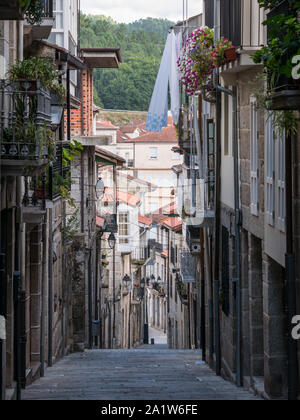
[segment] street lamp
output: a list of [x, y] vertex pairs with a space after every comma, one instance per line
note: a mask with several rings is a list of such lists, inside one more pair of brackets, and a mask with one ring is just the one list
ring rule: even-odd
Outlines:
[[115, 248], [116, 243], [116, 239], [114, 234], [112, 233], [111, 233], [108, 239], [108, 243], [110, 248], [113, 249]]
[[131, 282], [131, 278], [126, 274], [123, 279], [123, 280], [126, 284], [130, 282]]
[[102, 178], [99, 178], [97, 182], [95, 187], [96, 195], [97, 199], [99, 200], [103, 198], [105, 191], [105, 186], [103, 181]]
[[155, 277], [153, 273], [151, 276], [152, 283], [153, 282], [155, 281]]

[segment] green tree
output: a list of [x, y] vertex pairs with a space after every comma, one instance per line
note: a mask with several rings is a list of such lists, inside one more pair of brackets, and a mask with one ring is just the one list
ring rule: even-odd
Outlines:
[[81, 15], [81, 46], [86, 48], [97, 47], [121, 48], [122, 52], [123, 62], [119, 70], [96, 70], [94, 74], [95, 91], [94, 96], [96, 105], [101, 106], [107, 109], [118, 109], [147, 111], [149, 106], [162, 55], [166, 40], [168, 29], [175, 24], [167, 20], [149, 18], [140, 20], [130, 24], [119, 24], [109, 17], [101, 16]]

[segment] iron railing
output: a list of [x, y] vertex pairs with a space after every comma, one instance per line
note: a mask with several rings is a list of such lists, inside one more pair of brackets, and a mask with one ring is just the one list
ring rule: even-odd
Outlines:
[[47, 135], [48, 130], [51, 130], [51, 99], [50, 94], [46, 90], [42, 89], [39, 81], [19, 81], [15, 83], [10, 83], [5, 80], [0, 80], [0, 153], [2, 159], [13, 160], [35, 161], [48, 158]]
[[44, 10], [44, 17], [53, 18], [53, 0], [41, 0]]

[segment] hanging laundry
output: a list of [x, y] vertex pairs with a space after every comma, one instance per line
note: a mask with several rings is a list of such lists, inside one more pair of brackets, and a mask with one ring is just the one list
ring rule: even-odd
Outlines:
[[179, 119], [180, 99], [180, 87], [179, 89], [180, 76], [177, 65], [178, 55], [179, 57], [178, 38], [181, 34], [176, 35], [173, 29], [168, 35], [166, 44], [154, 89], [148, 113], [147, 124], [146, 129], [151, 132], [161, 132], [163, 128], [168, 126], [168, 88], [170, 84], [171, 103], [171, 107], [174, 123], [177, 124]]

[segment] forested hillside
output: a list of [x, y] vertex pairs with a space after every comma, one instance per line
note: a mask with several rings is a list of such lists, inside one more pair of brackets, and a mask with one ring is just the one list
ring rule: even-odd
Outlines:
[[90, 16], [82, 15], [81, 20], [81, 46], [86, 48], [97, 47], [116, 48], [120, 47], [122, 50], [123, 63], [120, 69], [116, 70], [96, 70], [94, 78], [95, 84], [95, 103], [107, 109], [112, 109], [135, 110], [144, 111], [148, 109], [167, 36], [168, 30], [174, 23], [167, 20], [147, 18], [130, 24], [118, 24], [111, 19], [103, 16]]

